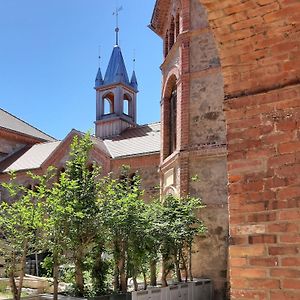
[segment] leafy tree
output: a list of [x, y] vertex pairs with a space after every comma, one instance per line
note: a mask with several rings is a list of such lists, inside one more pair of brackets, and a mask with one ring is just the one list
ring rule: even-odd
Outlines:
[[127, 280], [130, 275], [136, 278], [137, 272], [137, 255], [136, 238], [141, 236], [140, 227], [141, 229], [141, 212], [143, 212], [145, 203], [142, 199], [143, 192], [140, 188], [140, 177], [137, 175], [131, 175], [129, 167], [122, 167], [120, 178], [114, 178], [111, 174], [103, 179], [102, 190], [100, 194], [99, 205], [101, 207], [102, 215], [106, 217], [104, 221], [109, 237], [109, 245], [112, 250], [114, 261], [114, 291], [127, 292]]
[[[34, 191], [14, 183], [15, 176], [13, 173], [9, 182], [7, 183], [2, 183], [2, 186], [7, 189], [9, 195], [9, 199], [7, 199], [0, 204], [0, 232], [2, 237], [2, 241], [4, 245], [1, 249], [2, 254], [5, 258], [6, 264], [6, 269], [10, 282], [11, 291], [14, 300], [19, 300], [21, 296], [23, 281], [25, 275], [26, 257], [29, 254], [35, 252], [34, 250], [37, 244], [37, 233], [41, 226], [42, 214], [41, 203], [36, 200]], [[19, 276], [18, 285], [15, 279], [17, 275]]]
[[171, 269], [175, 266], [176, 275], [178, 282], [182, 281], [181, 276], [180, 265], [181, 263], [186, 271], [186, 278], [187, 276], [187, 257], [185, 249], [188, 249], [189, 257], [188, 256], [190, 278], [192, 281], [191, 264], [191, 250], [192, 244], [196, 235], [204, 233], [206, 229], [202, 221], [197, 216], [197, 210], [203, 207], [200, 199], [188, 196], [186, 197], [178, 197], [171, 195], [167, 195], [162, 203], [161, 208], [157, 215], [158, 220], [157, 225], [160, 229], [160, 249], [162, 257], [163, 266], [162, 271], [162, 282], [163, 286], [167, 286], [167, 276]]
[[60, 224], [64, 234], [68, 242], [66, 246], [68, 252], [75, 266], [75, 281], [78, 296], [83, 296], [84, 292], [84, 278], [83, 274], [84, 268], [84, 261], [87, 253], [94, 247], [96, 243], [101, 246], [102, 242], [101, 229], [101, 224], [102, 220], [99, 216], [99, 207], [97, 204], [98, 195], [102, 181], [99, 180], [100, 170], [95, 164], [92, 169], [88, 165], [89, 157], [89, 153], [93, 145], [89, 134], [81, 138], [75, 136], [71, 145], [70, 158], [66, 163], [66, 171], [60, 175], [60, 181], [57, 185], [57, 195], [60, 199], [60, 205], [64, 208], [63, 213], [63, 223]]
[[40, 241], [40, 248], [52, 254], [46, 258], [50, 259], [53, 267], [53, 286], [54, 290], [53, 297], [54, 300], [58, 300], [59, 269], [59, 265], [63, 262], [64, 254], [66, 250], [68, 242], [68, 238], [65, 234], [64, 226], [65, 216], [67, 208], [62, 204], [62, 200], [66, 192], [71, 192], [74, 187], [74, 183], [67, 180], [65, 174], [61, 172], [57, 182], [57, 170], [51, 166], [47, 171], [46, 174], [41, 176], [32, 174], [31, 175], [35, 182], [39, 182], [35, 191], [35, 198], [39, 199], [44, 217], [42, 221], [42, 228], [39, 239]]

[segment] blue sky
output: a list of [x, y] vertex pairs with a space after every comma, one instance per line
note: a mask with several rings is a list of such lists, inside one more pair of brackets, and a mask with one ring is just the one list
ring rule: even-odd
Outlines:
[[[95, 110], [95, 92], [93, 88], [98, 66], [98, 52], [101, 45], [101, 67], [104, 74], [114, 45], [115, 37], [114, 33], [115, 19], [112, 14], [116, 7], [116, 0], [11, 0], [0, 0], [0, 107], [8, 111], [53, 136], [61, 139], [73, 128], [85, 131], [90, 129], [94, 130]], [[120, 44], [130, 77], [133, 67], [132, 61], [134, 50], [136, 58], [136, 72], [139, 84], [138, 107], [138, 123], [143, 124], [159, 120], [161, 77], [159, 67], [162, 61], [162, 40], [147, 27], [150, 21], [155, 0], [118, 0], [118, 5], [124, 7], [120, 14]]]

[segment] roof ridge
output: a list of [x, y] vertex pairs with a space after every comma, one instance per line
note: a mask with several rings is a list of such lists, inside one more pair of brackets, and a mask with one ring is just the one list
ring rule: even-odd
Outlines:
[[145, 127], [151, 125], [153, 125], [161, 123], [160, 121], [157, 121], [153, 122], [145, 124], [139, 125], [135, 127], [129, 127], [132, 128]]
[[14, 118], [22, 122], [31, 127], [35, 129], [41, 133], [47, 136], [52, 139], [54, 139], [55, 142], [56, 140], [57, 139], [53, 137], [46, 133], [34, 126], [30, 124], [26, 121], [25, 121], [9, 112], [2, 108], [0, 108], [0, 110], [1, 110]]

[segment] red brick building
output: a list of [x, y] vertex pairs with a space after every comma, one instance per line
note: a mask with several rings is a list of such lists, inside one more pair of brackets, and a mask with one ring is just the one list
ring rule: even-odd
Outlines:
[[[204, 276], [214, 279], [215, 299], [226, 299], [227, 281], [231, 299], [254, 299], [279, 300], [300, 299], [300, 174], [299, 170], [300, 146], [299, 137], [300, 107], [300, 0], [156, 0], [150, 28], [163, 39], [164, 61], [162, 65], [163, 81], [161, 108], [161, 123], [140, 126], [136, 124], [136, 104], [137, 84], [135, 73], [129, 81], [119, 46], [114, 48], [110, 64], [103, 79], [100, 69], [96, 79], [97, 105], [95, 146], [91, 158], [103, 165], [104, 171], [115, 170], [124, 163], [140, 169], [148, 196], [155, 194], [155, 187], [160, 183], [162, 193], [190, 194], [200, 196], [207, 205], [201, 216], [206, 222], [208, 229], [207, 237], [198, 240], [195, 250], [194, 272], [196, 277]], [[47, 165], [54, 164], [60, 169], [67, 158], [68, 148], [73, 134], [81, 134], [73, 130], [63, 141], [59, 142], [27, 125], [27, 131], [21, 126], [11, 127], [0, 123], [0, 163], [2, 172], [18, 167], [19, 180], [25, 180], [24, 171], [34, 166], [36, 172], [42, 172]], [[5, 179], [7, 175], [3, 173], [0, 179]]]
[[[299, 133], [300, 77], [300, 0], [157, 0], [151, 24], [152, 29], [163, 38], [164, 44], [165, 61], [162, 66], [164, 85], [162, 101], [162, 135], [163, 143], [160, 168], [162, 177], [168, 177], [168, 164], [182, 165], [185, 169], [177, 174], [177, 189], [181, 192], [193, 192], [191, 177], [196, 164], [191, 161], [195, 158], [193, 134], [197, 136], [196, 141], [205, 149], [209, 144], [204, 140], [207, 136], [205, 115], [207, 107], [212, 108], [219, 99], [224, 105], [226, 125], [227, 163], [229, 223], [229, 240], [228, 273], [231, 299], [300, 299], [300, 249], [299, 245], [300, 215], [299, 203], [300, 195], [299, 155], [300, 151]], [[168, 129], [172, 115], [169, 110], [174, 108], [172, 93], [177, 90], [177, 133]], [[213, 82], [217, 94], [210, 98], [211, 90], [210, 86]], [[212, 111], [208, 116], [217, 121], [220, 116]], [[220, 152], [224, 140], [217, 139]], [[222, 79], [216, 80], [218, 71]], [[169, 134], [174, 135], [173, 142], [169, 138]], [[216, 129], [213, 121], [212, 133]], [[195, 108], [196, 102], [201, 110]], [[206, 100], [207, 106], [201, 104]], [[194, 183], [203, 192], [198, 184]]]

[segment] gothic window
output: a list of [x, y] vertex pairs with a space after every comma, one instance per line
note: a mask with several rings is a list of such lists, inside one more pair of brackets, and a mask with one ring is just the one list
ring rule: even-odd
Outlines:
[[172, 92], [171, 94], [169, 110], [169, 125], [168, 123], [169, 131], [169, 155], [173, 153], [176, 149], [177, 135], [177, 94], [176, 87], [175, 87]]
[[168, 53], [169, 47], [169, 34], [168, 29], [165, 36], [164, 45], [164, 56], [166, 57]]
[[169, 50], [171, 49], [174, 43], [174, 32], [175, 30], [174, 17], [172, 17], [170, 26], [169, 37]]
[[103, 114], [105, 115], [114, 113], [114, 95], [113, 93], [109, 93], [105, 95], [103, 99]]
[[176, 15], [175, 28], [175, 32], [176, 38], [177, 38], [180, 32], [180, 16], [178, 12]]

